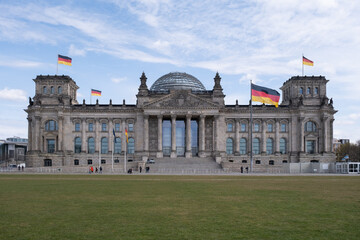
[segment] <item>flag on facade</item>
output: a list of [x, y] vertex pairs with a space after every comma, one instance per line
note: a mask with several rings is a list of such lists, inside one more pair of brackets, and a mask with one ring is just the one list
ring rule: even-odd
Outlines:
[[125, 130], [126, 140], [128, 144], [128, 133], [126, 128]]
[[277, 107], [278, 107], [278, 103], [280, 98], [280, 94], [275, 90], [260, 86], [253, 84], [251, 84], [251, 100], [253, 101], [265, 103], [269, 104], [274, 105]]
[[72, 59], [69, 57], [61, 55], [58, 55], [58, 64], [62, 64], [70, 66], [72, 65]]
[[114, 141], [116, 144], [116, 137], [114, 127], [113, 130]]
[[93, 89], [91, 89], [91, 95], [94, 96], [101, 96], [101, 91]]
[[303, 56], [303, 65], [314, 66], [314, 65], [313, 61], [310, 60]]

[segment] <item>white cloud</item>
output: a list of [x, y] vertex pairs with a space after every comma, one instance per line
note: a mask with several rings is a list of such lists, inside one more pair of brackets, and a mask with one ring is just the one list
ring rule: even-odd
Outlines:
[[16, 68], [38, 68], [44, 65], [43, 63], [39, 62], [32, 61], [20, 60], [4, 60], [0, 59], [0, 66]]
[[69, 48], [69, 55], [72, 56], [85, 56], [86, 54], [86, 50], [84, 49], [80, 49], [75, 46], [76, 45], [71, 44]]
[[27, 101], [26, 92], [20, 89], [11, 89], [5, 88], [1, 90], [0, 91], [0, 99], [10, 100], [17, 101]]
[[119, 83], [127, 81], [127, 78], [125, 77], [119, 77], [115, 78], [111, 78], [111, 81], [115, 83]]

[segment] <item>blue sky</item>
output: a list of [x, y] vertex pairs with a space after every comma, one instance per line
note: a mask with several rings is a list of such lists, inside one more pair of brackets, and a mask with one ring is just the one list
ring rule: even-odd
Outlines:
[[27, 137], [26, 109], [29, 96], [34, 97], [34, 79], [38, 75], [56, 74], [57, 53], [68, 56], [73, 60], [73, 66], [59, 65], [59, 73], [71, 76], [80, 88], [78, 92], [78, 101], [90, 103], [90, 89], [94, 88], [102, 91], [102, 95], [99, 99], [100, 103], [108, 103], [110, 98], [114, 103], [122, 103], [123, 98], [128, 103], [135, 103], [137, 90], [140, 84], [139, 78], [143, 70], [148, 78], [148, 87], [161, 76], [173, 71], [187, 72], [200, 80], [207, 89], [211, 90], [214, 84], [213, 79], [217, 70], [220, 74], [227, 104], [234, 104], [237, 98], [240, 104], [249, 104], [249, 81], [278, 90], [292, 76], [301, 75], [301, 54], [315, 62], [313, 67], [305, 66], [305, 75], [324, 75], [329, 81], [327, 91], [328, 98], [333, 98], [335, 108], [339, 112], [335, 115], [334, 130], [334, 138], [350, 138], [353, 143], [360, 139], [360, 93], [360, 16], [360, 1], [314, 0], [305, 0], [203, 1], [149, 0], [127, 1], [113, 0], [73, 1], [69, 0], [53, 1], [38, 0], [34, 1], [0, 1], [0, 139], [14, 136]]

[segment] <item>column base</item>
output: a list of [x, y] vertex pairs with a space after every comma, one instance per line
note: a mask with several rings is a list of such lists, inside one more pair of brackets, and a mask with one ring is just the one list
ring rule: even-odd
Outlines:
[[186, 152], [185, 155], [186, 158], [191, 158], [192, 156], [192, 152]]
[[200, 151], [198, 154], [199, 157], [201, 158], [205, 158], [206, 157], [206, 153], [204, 151]]
[[170, 158], [176, 158], [177, 156], [176, 152], [174, 151], [172, 151], [170, 155]]
[[156, 157], [159, 158], [163, 158], [163, 153], [164, 152], [160, 151], [156, 153]]

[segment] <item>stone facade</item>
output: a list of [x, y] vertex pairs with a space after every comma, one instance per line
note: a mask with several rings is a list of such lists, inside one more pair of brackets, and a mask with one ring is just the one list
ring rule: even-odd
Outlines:
[[[175, 158], [181, 156], [185, 158], [200, 158], [211, 157], [225, 169], [232, 171], [253, 167], [254, 172], [261, 172], [265, 169], [280, 168], [284, 163], [335, 162], [335, 157], [332, 147], [334, 114], [336, 113], [326, 94], [326, 85], [328, 81], [323, 76], [311, 77], [292, 77], [281, 86], [283, 100], [278, 108], [266, 105], [253, 105], [253, 135], [253, 165], [250, 160], [250, 105], [225, 105], [220, 75], [216, 73], [213, 90], [191, 89], [191, 83], [187, 82], [186, 88], [181, 88], [181, 85], [172, 87], [165, 91], [149, 90], [146, 83], [147, 79], [144, 72], [141, 77], [136, 105], [125, 104], [125, 99], [122, 104], [99, 104], [86, 104], [84, 100], [80, 105], [75, 98], [78, 87], [73, 79], [67, 76], [39, 76], [35, 79], [36, 89], [35, 97], [29, 99], [29, 105], [26, 110], [29, 124], [27, 166], [32, 167], [42, 167], [46, 166], [83, 168], [92, 165], [97, 166], [102, 165], [107, 168], [123, 169], [124, 153], [127, 152], [128, 166], [142, 166], [148, 158]], [[126, 144], [125, 128], [127, 130], [129, 142]], [[114, 144], [114, 132], [117, 140]], [[171, 79], [171, 73], [166, 76]]]

